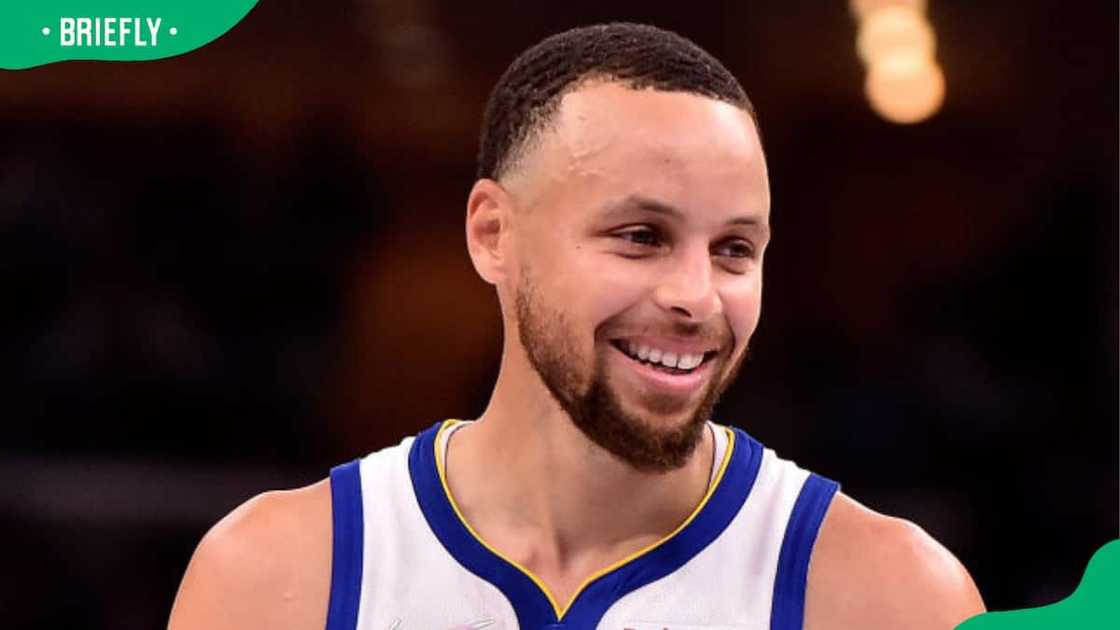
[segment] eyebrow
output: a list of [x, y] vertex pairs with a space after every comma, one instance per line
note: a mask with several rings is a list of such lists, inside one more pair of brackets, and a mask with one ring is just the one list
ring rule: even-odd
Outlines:
[[[623, 212], [629, 209], [635, 209], [671, 217], [681, 221], [685, 218], [684, 213], [673, 205], [651, 198], [640, 195], [631, 195], [618, 202], [608, 205], [606, 209], [606, 214], [615, 214]], [[769, 232], [769, 224], [760, 217], [751, 215], [741, 215], [727, 221], [726, 225], [743, 225], [757, 227]]]

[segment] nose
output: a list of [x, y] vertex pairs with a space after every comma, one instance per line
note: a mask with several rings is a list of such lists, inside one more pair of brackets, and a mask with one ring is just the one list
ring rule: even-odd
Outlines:
[[706, 321], [718, 312], [720, 306], [719, 299], [713, 279], [713, 269], [710, 255], [706, 248], [693, 248], [693, 250], [685, 252], [666, 260], [666, 270], [654, 292], [654, 301], [662, 308], [673, 313], [676, 318], [697, 323]]

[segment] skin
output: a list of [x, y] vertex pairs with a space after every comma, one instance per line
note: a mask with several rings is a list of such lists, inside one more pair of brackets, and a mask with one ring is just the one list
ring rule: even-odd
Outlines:
[[[505, 327], [501, 368], [490, 402], [478, 421], [456, 432], [449, 443], [446, 467], [450, 490], [468, 522], [489, 544], [537, 575], [562, 607], [590, 574], [664, 537], [691, 513], [707, 489], [714, 452], [709, 433], [701, 430], [680, 460], [653, 467], [637, 465], [641, 457], [605, 448], [575, 423], [555, 393], [579, 398], [599, 382], [612, 400], [614, 418], [655, 445], [695, 423], [707, 397], [728, 383], [743, 358], [760, 316], [763, 256], [769, 237], [770, 196], [764, 155], [749, 115], [730, 105], [696, 95], [633, 89], [602, 82], [586, 84], [565, 96], [553, 122], [500, 181], [478, 180], [467, 201], [467, 246], [478, 274], [497, 289]], [[329, 486], [322, 482], [304, 489], [262, 495], [234, 511], [206, 535], [192, 559], [172, 612], [171, 629], [322, 628], [326, 614], [331, 546]], [[913, 524], [873, 512], [841, 493], [828, 512], [812, 556], [807, 592], [805, 628], [950, 628], [984, 608], [969, 574], [949, 552]], [[699, 387], [684, 393], [664, 390], [643, 376], [614, 343], [621, 339], [714, 350]], [[551, 353], [563, 369], [555, 373], [535, 354]]]

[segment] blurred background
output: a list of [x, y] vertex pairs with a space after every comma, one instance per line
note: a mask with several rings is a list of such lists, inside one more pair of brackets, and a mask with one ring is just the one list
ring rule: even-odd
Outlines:
[[913, 519], [966, 563], [992, 610], [1043, 605], [1071, 593], [1093, 551], [1118, 534], [1117, 2], [928, 2], [945, 95], [921, 123], [895, 124], [876, 112], [865, 93], [866, 62], [857, 51], [858, 15], [845, 1], [567, 2], [391, 0], [321, 3], [265, 0], [225, 37], [187, 56], [147, 63], [67, 63], [0, 75], [0, 286], [11, 301], [0, 312], [0, 610], [6, 628], [150, 629], [164, 626], [180, 578], [199, 538], [222, 515], [257, 492], [312, 483], [336, 464], [391, 444], [445, 417], [474, 417], [484, 408], [498, 365], [501, 329], [496, 298], [469, 266], [462, 228], [482, 111], [489, 89], [516, 54], [550, 33], [603, 20], [645, 21], [681, 32], [714, 53], [739, 77], [759, 112], [772, 176], [774, 241], [767, 256], [765, 307], [750, 361], [716, 413], [801, 464], [840, 481], [849, 494], [876, 509]]

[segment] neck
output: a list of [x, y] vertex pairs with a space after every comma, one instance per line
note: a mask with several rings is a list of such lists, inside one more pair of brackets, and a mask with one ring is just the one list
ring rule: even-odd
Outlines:
[[448, 445], [446, 469], [449, 488], [469, 524], [487, 543], [535, 572], [588, 574], [655, 542], [672, 532], [692, 513], [708, 490], [714, 446], [709, 430], [703, 432], [703, 440], [684, 467], [665, 473], [641, 473], [593, 443], [577, 428], [528, 365], [513, 365], [505, 359], [489, 405], [478, 421], [456, 431]]

